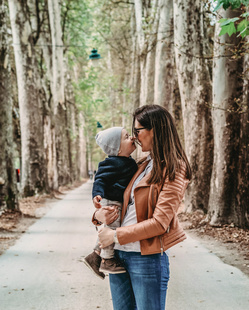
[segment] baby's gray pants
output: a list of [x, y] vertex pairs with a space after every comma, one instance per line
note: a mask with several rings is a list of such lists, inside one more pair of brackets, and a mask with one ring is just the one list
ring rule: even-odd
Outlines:
[[[120, 227], [120, 222], [122, 206], [122, 203], [117, 201], [114, 201], [103, 198], [101, 201], [102, 208], [104, 206], [111, 206], [113, 205], [118, 206], [119, 214], [118, 218], [112, 223], [109, 225], [105, 225], [103, 226], [108, 227], [114, 230], [119, 227]], [[109, 259], [114, 257], [114, 243], [102, 249], [100, 249], [99, 244], [99, 239], [97, 239], [96, 244], [94, 248], [94, 250], [100, 251], [101, 254], [100, 255], [102, 258]]]

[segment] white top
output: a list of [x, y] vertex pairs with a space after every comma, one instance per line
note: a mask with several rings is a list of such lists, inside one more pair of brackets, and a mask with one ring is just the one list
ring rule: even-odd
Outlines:
[[[132, 225], [137, 223], [137, 218], [135, 205], [134, 196], [134, 190], [137, 185], [142, 179], [145, 176], [152, 170], [153, 165], [153, 161], [149, 155], [146, 160], [148, 160], [148, 164], [135, 181], [132, 188], [130, 197], [130, 201], [128, 205], [126, 215], [125, 213], [124, 219], [121, 225], [121, 227]], [[129, 243], [124, 245], [121, 245], [116, 243], [114, 249], [130, 252], [141, 252], [140, 246], [140, 242], [136, 240], [136, 242]]]

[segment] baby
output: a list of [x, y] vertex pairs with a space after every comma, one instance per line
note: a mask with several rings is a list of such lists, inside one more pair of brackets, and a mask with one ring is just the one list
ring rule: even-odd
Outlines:
[[[102, 206], [109, 206], [113, 205], [118, 206], [119, 212], [119, 218], [107, 227], [114, 229], [120, 226], [120, 218], [123, 200], [123, 194], [132, 177], [137, 170], [137, 165], [134, 159], [130, 155], [136, 148], [134, 141], [123, 127], [113, 127], [99, 132], [96, 136], [96, 142], [108, 156], [105, 160], [99, 163], [98, 170], [95, 176], [92, 193], [92, 198], [96, 201], [100, 202]], [[98, 239], [93, 252], [84, 258], [84, 263], [101, 278], [105, 278], [104, 272], [114, 274], [122, 273], [126, 272], [125, 268], [119, 263], [114, 256], [114, 244], [102, 249], [98, 246]]]

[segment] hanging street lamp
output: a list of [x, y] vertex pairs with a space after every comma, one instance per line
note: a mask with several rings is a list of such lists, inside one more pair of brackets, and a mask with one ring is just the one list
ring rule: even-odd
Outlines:
[[97, 121], [97, 128], [102, 128], [104, 127], [100, 124], [101, 123]]
[[94, 48], [91, 52], [91, 55], [90, 53], [89, 58], [91, 66], [96, 67], [98, 64], [98, 60], [102, 59], [101, 58], [101, 56], [98, 52], [97, 49]]

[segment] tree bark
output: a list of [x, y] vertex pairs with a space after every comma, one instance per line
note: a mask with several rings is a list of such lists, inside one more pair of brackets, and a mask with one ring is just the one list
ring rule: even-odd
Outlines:
[[21, 185], [21, 190], [24, 196], [34, 195], [37, 192], [43, 192], [46, 187], [46, 180], [43, 139], [43, 108], [40, 96], [39, 89], [41, 88], [39, 76], [37, 72], [37, 62], [34, 47], [33, 29], [31, 29], [31, 21], [29, 13], [27, 1], [15, 0], [9, 0], [9, 7], [13, 39], [17, 77], [20, 114], [21, 137], [22, 147]]
[[131, 29], [132, 43], [131, 64], [131, 76], [130, 80], [129, 87], [131, 90], [131, 105], [130, 110], [132, 111], [139, 107], [140, 103], [140, 92], [141, 82], [140, 67], [140, 63], [138, 49], [138, 39], [136, 29], [135, 11], [133, 7], [133, 9], [131, 12]]
[[49, 21], [51, 34], [52, 50], [52, 70], [53, 74], [52, 85], [52, 112], [53, 110], [52, 119], [52, 128], [54, 128], [57, 172], [58, 178], [58, 186], [69, 184], [72, 180], [70, 173], [72, 165], [71, 164], [71, 159], [69, 135], [69, 130], [68, 123], [70, 118], [68, 108], [70, 103], [65, 103], [65, 86], [66, 63], [64, 60], [62, 34], [61, 21], [60, 14], [61, 16], [59, 1], [57, 0], [48, 0]]
[[51, 32], [52, 48], [53, 80], [52, 79], [53, 90], [54, 110], [54, 114], [57, 115], [57, 107], [60, 103], [64, 108], [64, 74], [63, 67], [64, 69], [63, 54], [63, 45], [62, 36], [60, 8], [59, 1], [57, 0], [48, 0], [49, 19]]
[[[53, 95], [52, 94], [54, 90], [53, 87], [53, 70], [52, 55], [53, 51], [51, 47], [52, 44], [50, 32], [43, 30], [40, 35], [39, 42], [42, 46], [43, 54], [43, 60], [46, 66], [45, 77], [47, 78], [42, 80], [46, 95], [45, 109], [44, 124], [44, 140], [45, 156], [47, 172], [49, 191], [57, 190], [59, 186], [58, 181], [57, 155], [56, 148], [56, 135], [55, 128]], [[49, 24], [48, 14], [46, 20], [47, 20], [46, 29], [50, 29]]]
[[159, 0], [159, 15], [160, 13], [159, 21], [156, 50], [155, 65], [155, 75], [154, 98], [154, 103], [164, 106], [173, 116], [176, 102], [176, 90], [178, 87], [177, 76], [175, 68], [174, 41], [174, 34], [173, 11], [173, 0]]
[[[244, 78], [243, 93], [242, 112], [240, 116], [240, 137], [239, 148], [238, 171], [238, 177], [237, 192], [235, 204], [235, 211], [236, 217], [234, 222], [240, 227], [249, 229], [249, 56], [247, 53], [244, 58], [244, 71], [243, 76]], [[247, 41], [248, 44], [248, 38]]]
[[[211, 225], [231, 222], [237, 218], [234, 208], [237, 178], [237, 170], [239, 135], [239, 114], [231, 111], [236, 108], [236, 100], [240, 98], [242, 87], [242, 81], [241, 77], [242, 69], [242, 65], [241, 60], [231, 59], [232, 51], [239, 42], [240, 38], [235, 35], [230, 36], [224, 35], [219, 37], [220, 27], [217, 22], [215, 33], [213, 70], [213, 104], [212, 115], [214, 131], [214, 159], [211, 183], [209, 206], [209, 216]], [[235, 11], [229, 9], [225, 11], [223, 9], [218, 12], [225, 18], [232, 18], [240, 14], [239, 10]]]
[[211, 83], [208, 68], [204, 57], [205, 49], [202, 43], [204, 39], [203, 22], [203, 2], [199, 0], [194, 2], [190, 0], [174, 0], [174, 36], [176, 64], [181, 100], [184, 130], [185, 149], [193, 172], [193, 177], [185, 196], [185, 205], [187, 211], [192, 211], [200, 208], [207, 211], [208, 207], [208, 203], [213, 154], [211, 112], [207, 105], [211, 103]]
[[17, 179], [14, 167], [14, 145], [13, 140], [12, 105], [11, 72], [11, 68], [9, 60], [9, 40], [7, 36], [8, 28], [6, 24], [8, 8], [4, 0], [0, 0], [0, 35], [1, 39], [0, 46], [0, 118], [0, 143], [1, 147], [0, 156], [0, 208], [6, 203], [7, 208], [14, 210], [17, 206]]
[[84, 129], [84, 124], [85, 124], [84, 120], [84, 116], [80, 112], [79, 119], [80, 124], [79, 131], [79, 136], [80, 154], [80, 177], [83, 178], [87, 178], [88, 176], [88, 170], [87, 151], [87, 146], [86, 137]]
[[157, 32], [159, 15], [158, 4], [158, 0], [148, 1], [136, 0], [134, 1], [135, 7], [136, 24], [137, 36], [138, 48], [138, 52], [140, 63], [141, 84], [140, 91], [140, 105], [149, 104], [153, 104], [154, 102], [155, 61], [156, 46], [157, 40]]
[[79, 180], [80, 171], [79, 168], [80, 164], [79, 163], [79, 120], [78, 111], [75, 102], [71, 78], [69, 71], [68, 70], [65, 79], [65, 99], [67, 106], [67, 118], [68, 138], [67, 136], [69, 148], [68, 150], [69, 152], [69, 163], [71, 182]]

